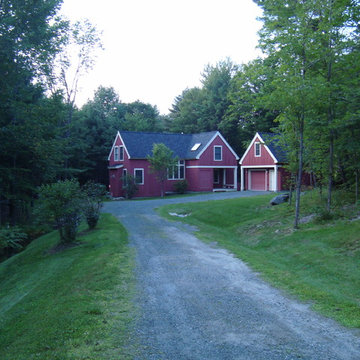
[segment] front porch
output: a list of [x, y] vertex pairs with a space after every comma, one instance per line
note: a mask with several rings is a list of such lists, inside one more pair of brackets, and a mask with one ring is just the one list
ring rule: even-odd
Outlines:
[[214, 168], [213, 171], [213, 192], [226, 192], [237, 191], [238, 187], [237, 177], [237, 167], [220, 167], [218, 168]]

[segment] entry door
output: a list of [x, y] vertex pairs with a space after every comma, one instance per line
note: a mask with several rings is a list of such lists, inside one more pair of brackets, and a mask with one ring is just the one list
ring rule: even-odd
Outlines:
[[274, 170], [270, 170], [269, 173], [269, 190], [272, 191], [276, 191], [275, 186], [275, 172]]

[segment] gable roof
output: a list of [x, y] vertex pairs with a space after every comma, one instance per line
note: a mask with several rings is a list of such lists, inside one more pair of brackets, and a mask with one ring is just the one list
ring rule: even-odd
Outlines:
[[263, 140], [263, 141], [267, 146], [272, 153], [280, 163], [288, 162], [287, 161], [287, 153], [285, 148], [280, 142], [279, 134], [273, 133], [269, 133], [261, 132], [259, 133], [258, 133]]
[[[144, 159], [152, 155], [153, 145], [156, 143], [162, 143], [172, 150], [175, 156], [179, 157], [181, 159], [198, 159], [210, 144], [216, 136], [220, 136], [224, 142], [237, 159], [239, 159], [237, 155], [218, 131], [206, 132], [194, 134], [162, 133], [140, 132], [121, 131], [116, 135], [121, 137], [123, 143], [130, 158], [140, 159]], [[113, 148], [117, 140], [115, 139]], [[110, 155], [112, 150], [111, 148]]]
[[241, 164], [252, 147], [258, 137], [273, 159], [275, 163], [287, 163], [286, 149], [280, 144], [279, 139], [279, 134], [262, 132], [257, 132], [251, 142], [241, 159], [239, 163]]

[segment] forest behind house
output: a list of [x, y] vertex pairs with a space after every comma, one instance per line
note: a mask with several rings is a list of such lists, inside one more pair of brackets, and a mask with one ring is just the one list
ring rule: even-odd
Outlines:
[[[234, 64], [231, 59], [224, 59], [215, 64], [206, 65], [201, 75], [201, 87], [184, 89], [174, 100], [168, 114], [160, 114], [156, 106], [140, 102], [124, 103], [114, 88], [101, 86], [96, 91], [93, 98], [80, 108], [76, 106], [76, 97], [81, 88], [81, 81], [94, 66], [96, 49], [101, 48], [101, 35], [95, 27], [87, 21], [72, 23], [58, 16], [62, 0], [16, 2], [12, 0], [0, 1], [0, 226], [27, 225], [33, 222], [32, 210], [39, 186], [74, 177], [82, 184], [90, 180], [108, 185], [107, 157], [117, 131], [169, 132], [188, 133], [219, 130], [240, 157], [256, 132], [275, 132], [288, 151], [289, 161], [288, 169], [292, 173], [297, 193], [296, 201], [300, 202], [300, 178], [303, 171], [311, 174], [314, 187], [327, 190], [326, 210], [332, 212], [332, 189], [341, 189], [351, 194], [354, 203], [358, 203], [358, 190], [360, 155], [360, 2], [356, 0], [314, 0], [306, 1], [254, 0], [263, 11], [263, 26], [259, 35], [259, 45], [264, 55], [246, 64]], [[73, 60], [75, 50], [76, 67]]]

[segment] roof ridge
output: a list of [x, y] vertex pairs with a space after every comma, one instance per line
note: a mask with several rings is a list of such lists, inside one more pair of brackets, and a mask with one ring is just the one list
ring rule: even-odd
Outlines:
[[123, 133], [142, 134], [161, 135], [186, 135], [190, 136], [204, 134], [215, 133], [219, 131], [217, 130], [209, 131], [197, 133], [178, 133], [164, 132], [160, 132], [142, 131], [132, 131], [122, 130], [118, 130], [119, 133]]

